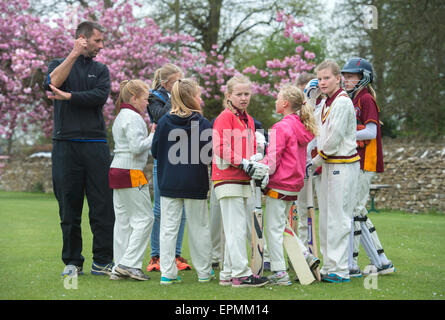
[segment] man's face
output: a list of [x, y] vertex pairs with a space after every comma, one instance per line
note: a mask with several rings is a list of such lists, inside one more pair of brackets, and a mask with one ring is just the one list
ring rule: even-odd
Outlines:
[[103, 33], [95, 29], [94, 29], [92, 34], [87, 40], [87, 48], [86, 46], [87, 53], [90, 58], [94, 58], [98, 54], [101, 49], [103, 49], [103, 44], [104, 38]]

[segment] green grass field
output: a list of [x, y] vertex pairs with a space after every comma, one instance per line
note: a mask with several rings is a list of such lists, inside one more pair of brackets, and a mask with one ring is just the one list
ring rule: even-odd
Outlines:
[[[321, 300], [340, 299], [357, 300], [428, 299], [443, 300], [445, 295], [445, 215], [435, 214], [426, 215], [420, 214], [416, 215], [399, 212], [388, 212], [372, 213], [370, 216], [376, 228], [388, 258], [392, 260], [397, 270], [396, 273], [379, 277], [371, 282], [370, 278], [353, 279], [350, 283], [340, 284], [316, 283], [309, 286], [303, 286], [297, 283], [287, 287], [239, 288], [221, 287], [216, 280], [206, 284], [200, 284], [194, 271], [180, 271], [183, 283], [167, 287], [159, 285], [160, 272], [150, 273], [151, 280], [142, 282], [132, 280], [112, 281], [105, 276], [94, 276], [89, 273], [92, 260], [91, 249], [92, 237], [88, 221], [88, 208], [83, 209], [83, 254], [85, 258], [84, 270], [86, 275], [79, 276], [76, 289], [66, 289], [60, 274], [64, 267], [61, 258], [62, 237], [59, 222], [58, 205], [53, 195], [29, 193], [0, 192], [0, 300], [32, 300], [36, 299], [49, 300], [87, 300], [94, 299], [109, 300], [113, 299], [132, 300], [276, 300]], [[362, 270], [369, 262], [362, 248], [358, 259]], [[184, 243], [183, 256], [191, 262], [186, 237]], [[148, 261], [149, 249], [144, 264], [144, 271]], [[291, 270], [292, 279], [294, 274]]]

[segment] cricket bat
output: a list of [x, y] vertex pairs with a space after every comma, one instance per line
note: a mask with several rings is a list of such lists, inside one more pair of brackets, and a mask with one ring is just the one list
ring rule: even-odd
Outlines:
[[261, 199], [261, 188], [257, 186], [255, 188], [255, 208], [252, 214], [252, 223], [251, 258], [251, 269], [253, 274], [261, 276], [263, 275], [264, 257], [263, 250], [264, 246], [263, 229], [263, 215]]
[[295, 200], [292, 204], [290, 211], [290, 222], [289, 220], [292, 229], [296, 235], [298, 232], [298, 216], [297, 207], [297, 203]]
[[[308, 210], [308, 248], [311, 253], [318, 258], [318, 250], [316, 233], [315, 222], [315, 211], [313, 205], [313, 196], [312, 179], [310, 176], [307, 181], [306, 194]], [[318, 281], [321, 281], [320, 268], [318, 267], [314, 270], [314, 274]]]
[[291, 262], [292, 266], [296, 273], [298, 277], [299, 281], [302, 285], [308, 285], [312, 283], [315, 279], [305, 259], [302, 251], [299, 244], [296, 236], [289, 224], [287, 222], [284, 232], [283, 243], [288, 256]]

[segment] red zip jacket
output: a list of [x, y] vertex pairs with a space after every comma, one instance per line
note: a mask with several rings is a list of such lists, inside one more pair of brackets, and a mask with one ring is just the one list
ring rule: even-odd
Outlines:
[[255, 127], [253, 119], [245, 110], [248, 120], [247, 124], [236, 114], [226, 108], [215, 120], [213, 128], [213, 153], [212, 176], [212, 181], [227, 180], [250, 180], [250, 177], [242, 170], [237, 167], [241, 164], [242, 159], [248, 159], [256, 153]]

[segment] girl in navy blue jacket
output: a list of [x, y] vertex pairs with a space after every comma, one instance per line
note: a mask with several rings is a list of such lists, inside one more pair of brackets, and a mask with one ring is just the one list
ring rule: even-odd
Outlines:
[[198, 275], [199, 282], [209, 282], [213, 276], [210, 259], [211, 253], [211, 245], [207, 201], [207, 195], [209, 188], [208, 166], [211, 162], [212, 138], [212, 128], [208, 120], [202, 116], [201, 105], [201, 91], [199, 85], [192, 79], [183, 79], [176, 82], [173, 87], [171, 96], [172, 110], [159, 120], [153, 140], [152, 151], [153, 157], [158, 160], [157, 178], [161, 196], [161, 209], [162, 213], [160, 231], [160, 254], [161, 284], [170, 284], [181, 281], [177, 274], [178, 270], [175, 261], [175, 247], [180, 224], [183, 205], [185, 208], [191, 258]]

